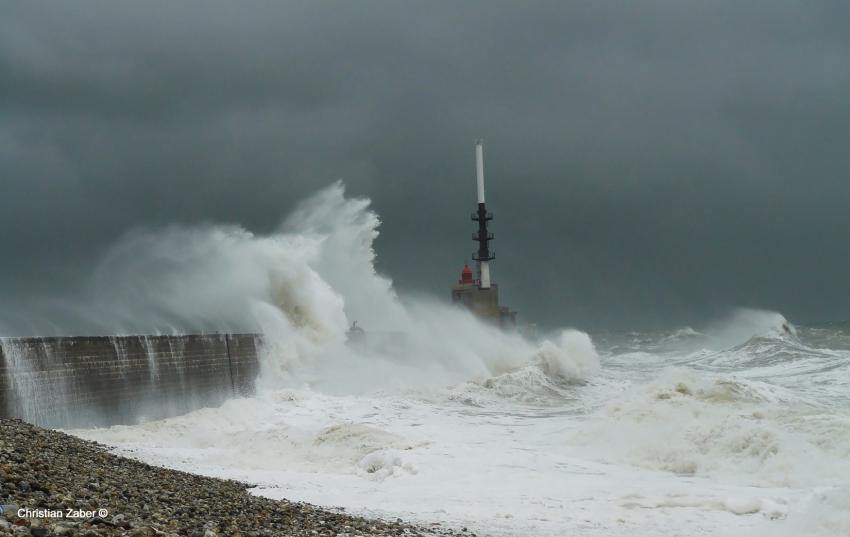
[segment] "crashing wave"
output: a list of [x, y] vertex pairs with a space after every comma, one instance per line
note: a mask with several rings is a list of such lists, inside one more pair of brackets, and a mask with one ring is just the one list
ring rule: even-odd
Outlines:
[[577, 383], [582, 383], [599, 371], [600, 364], [599, 358], [592, 341], [587, 334], [573, 330], [565, 330], [553, 338], [544, 340], [533, 352], [528, 360], [518, 367], [462, 385], [450, 394], [449, 398], [476, 406], [484, 406], [485, 402], [477, 394], [482, 390], [481, 395], [490, 395], [527, 403], [563, 402], [575, 398], [572, 386]]
[[708, 376], [692, 370], [670, 369], [654, 382], [635, 388], [601, 408], [571, 439], [580, 451], [596, 458], [682, 474], [719, 477], [759, 485], [797, 485], [826, 484], [843, 480], [842, 475], [850, 475], [850, 415], [833, 413], [778, 386], [739, 379]]
[[735, 311], [730, 318], [714, 323], [705, 329], [704, 333], [707, 338], [709, 348], [719, 350], [731, 348], [745, 343], [753, 339], [775, 339], [789, 341], [797, 341], [798, 337], [796, 328], [781, 313], [763, 310], [741, 308]]

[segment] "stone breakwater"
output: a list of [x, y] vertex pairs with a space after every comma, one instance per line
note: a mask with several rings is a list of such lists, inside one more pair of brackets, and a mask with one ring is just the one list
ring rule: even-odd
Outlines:
[[205, 477], [153, 466], [109, 453], [105, 446], [15, 420], [1, 419], [0, 424], [0, 503], [4, 507], [0, 519], [0, 535], [66, 536], [197, 537], [321, 536], [325, 537], [457, 535], [447, 530], [427, 530], [402, 523], [366, 519], [305, 504], [273, 500], [251, 495], [246, 483]]
[[77, 428], [135, 423], [147, 419], [156, 419], [184, 414], [195, 409], [219, 405], [229, 398], [252, 394], [258, 373], [260, 337], [254, 334], [200, 334], [173, 336], [132, 336], [0, 338], [0, 417], [14, 417], [46, 427]]

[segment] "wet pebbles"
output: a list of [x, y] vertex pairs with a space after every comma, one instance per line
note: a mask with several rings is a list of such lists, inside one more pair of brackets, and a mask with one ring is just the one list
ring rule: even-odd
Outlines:
[[[55, 431], [42, 429], [18, 420], [0, 420], [0, 503], [4, 507], [0, 519], [0, 535], [67, 536], [114, 536], [143, 537], [166, 536], [210, 537], [223, 536], [322, 536], [345, 537], [364, 536], [435, 535], [434, 530], [428, 531], [401, 522], [377, 521], [321, 509], [307, 504], [272, 500], [248, 494], [245, 483], [205, 477], [153, 466], [109, 453], [104, 446]], [[452, 532], [439, 531], [443, 536]]]

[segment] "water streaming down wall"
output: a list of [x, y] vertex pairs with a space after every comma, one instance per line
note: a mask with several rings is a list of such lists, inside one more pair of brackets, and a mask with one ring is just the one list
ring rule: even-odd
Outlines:
[[219, 405], [227, 399], [252, 394], [259, 369], [259, 336], [252, 334], [215, 334], [211, 335], [18, 338], [0, 338], [0, 417], [17, 417], [42, 426], [68, 428], [127, 424], [182, 414], [200, 408]]

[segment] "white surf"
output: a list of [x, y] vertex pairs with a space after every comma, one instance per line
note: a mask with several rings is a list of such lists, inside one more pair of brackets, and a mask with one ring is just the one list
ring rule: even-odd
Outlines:
[[[158, 465], [250, 482], [256, 494], [311, 503], [367, 515], [463, 528], [490, 535], [663, 535], [701, 533], [708, 535], [840, 535], [850, 533], [850, 417], [846, 395], [850, 377], [848, 351], [814, 343], [827, 341], [822, 332], [795, 330], [780, 314], [745, 310], [704, 329], [606, 338], [596, 345], [582, 332], [564, 329], [535, 342], [498, 330], [442, 302], [398, 298], [390, 280], [375, 273], [373, 247], [379, 221], [366, 200], [346, 198], [341, 184], [332, 185], [301, 205], [276, 234], [260, 237], [234, 227], [179, 228], [134, 234], [113, 249], [101, 267], [106, 290], [120, 288], [120, 275], [149, 275], [136, 281], [134, 297], [159, 319], [187, 319], [197, 314], [225, 328], [236, 326], [262, 330], [266, 341], [257, 395], [170, 419], [72, 433], [111, 445], [118, 452]], [[346, 330], [355, 319], [372, 334], [386, 334], [386, 344], [360, 348], [345, 344]], [[101, 292], [100, 310], [119, 310], [126, 296]]]

